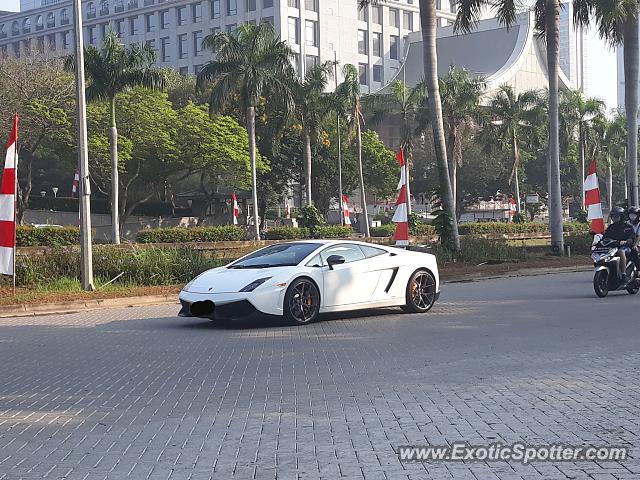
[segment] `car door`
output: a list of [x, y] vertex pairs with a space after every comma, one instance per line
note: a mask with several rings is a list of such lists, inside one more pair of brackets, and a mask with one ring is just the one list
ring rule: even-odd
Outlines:
[[[365, 255], [360, 247], [355, 244], [338, 244], [327, 248], [321, 252], [324, 290], [323, 295], [323, 306], [332, 307], [362, 303], [370, 301], [380, 276], [380, 270]], [[332, 270], [327, 265], [327, 259], [332, 255], [338, 255], [345, 258], [345, 264], [334, 265]]]

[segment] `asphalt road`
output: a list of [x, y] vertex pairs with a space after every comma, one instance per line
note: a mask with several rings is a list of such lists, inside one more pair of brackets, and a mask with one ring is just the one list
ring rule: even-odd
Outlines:
[[[340, 479], [640, 479], [640, 316], [640, 297], [614, 293], [605, 299], [595, 298], [588, 272], [445, 285], [439, 303], [427, 315], [405, 315], [393, 309], [330, 317], [308, 327], [289, 327], [268, 321], [217, 326], [209, 322], [175, 317], [176, 307], [152, 307], [40, 317], [0, 320], [0, 479], [129, 479]], [[401, 445], [443, 444], [462, 441], [475, 445], [512, 444], [627, 445], [633, 458], [616, 462], [450, 462], [400, 463], [394, 449]]]

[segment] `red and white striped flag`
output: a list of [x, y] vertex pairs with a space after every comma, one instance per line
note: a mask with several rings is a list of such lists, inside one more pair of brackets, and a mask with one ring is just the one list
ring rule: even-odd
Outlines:
[[343, 202], [343, 212], [344, 224], [350, 226], [352, 225], [350, 218], [349, 204], [349, 200], [346, 194], [342, 196]]
[[234, 191], [232, 195], [233, 217], [233, 225], [238, 225], [238, 220], [239, 210], [236, 195]]
[[397, 246], [405, 246], [409, 245], [408, 230], [407, 191], [406, 173], [405, 164], [404, 151], [402, 148], [398, 153], [396, 157], [400, 165], [401, 174], [398, 188], [400, 191], [399, 195], [395, 204], [396, 208], [392, 221], [397, 224], [394, 239]]
[[16, 114], [14, 118], [14, 122], [12, 131], [6, 145], [6, 156], [4, 170], [0, 187], [0, 274], [10, 275], [15, 276], [15, 251], [16, 219], [17, 181], [17, 150], [18, 128], [18, 115]]
[[76, 168], [73, 181], [72, 184], [72, 198], [78, 195], [79, 179], [79, 170]]
[[591, 221], [591, 231], [597, 234], [602, 234], [605, 230], [604, 220], [602, 212], [601, 201], [598, 179], [597, 180], [596, 162], [594, 159], [589, 168], [588, 174], [584, 182], [585, 204], [588, 214], [587, 219]]

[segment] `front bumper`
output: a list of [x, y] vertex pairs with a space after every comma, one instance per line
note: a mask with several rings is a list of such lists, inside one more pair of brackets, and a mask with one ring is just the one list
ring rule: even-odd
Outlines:
[[186, 316], [216, 319], [234, 319], [245, 318], [254, 314], [281, 315], [285, 288], [260, 288], [253, 292], [215, 293], [198, 293], [183, 291], [178, 295], [182, 306], [179, 315]]
[[206, 318], [214, 320], [224, 320], [243, 319], [252, 317], [261, 313], [247, 300], [242, 300], [224, 304], [217, 306], [212, 302], [208, 300], [202, 301], [197, 301], [192, 303], [181, 299], [181, 309], [178, 315], [182, 317], [191, 317]]

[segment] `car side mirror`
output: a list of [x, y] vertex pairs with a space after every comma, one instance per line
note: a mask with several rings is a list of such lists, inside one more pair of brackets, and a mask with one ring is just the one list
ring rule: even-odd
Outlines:
[[327, 258], [327, 263], [331, 271], [332, 269], [333, 271], [333, 266], [336, 265], [343, 264], [346, 262], [345, 258], [339, 255], [332, 255]]

